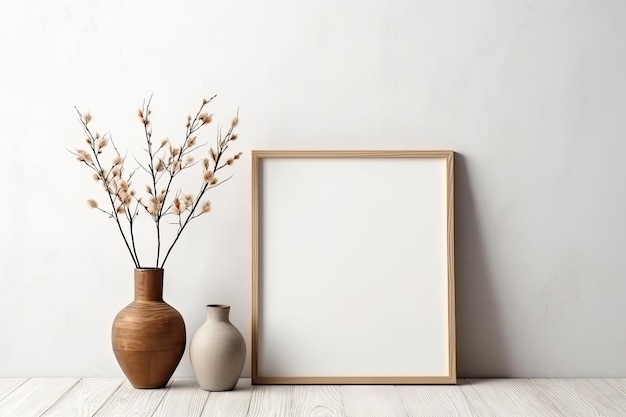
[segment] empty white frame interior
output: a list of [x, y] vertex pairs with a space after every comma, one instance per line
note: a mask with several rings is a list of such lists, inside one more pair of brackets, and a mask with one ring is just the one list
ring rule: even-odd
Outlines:
[[452, 206], [452, 152], [384, 152], [301, 152], [254, 151], [253, 156], [253, 282], [253, 380], [257, 383], [449, 383], [455, 381], [454, 342]]

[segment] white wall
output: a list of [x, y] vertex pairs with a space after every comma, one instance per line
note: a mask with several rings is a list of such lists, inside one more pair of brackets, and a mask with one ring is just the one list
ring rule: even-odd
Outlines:
[[[250, 340], [250, 182], [250, 148], [450, 149], [457, 150], [457, 298], [458, 360], [460, 376], [626, 376], [626, 323], [622, 253], [624, 248], [626, 200], [623, 193], [626, 101], [626, 3], [607, 0], [509, 0], [505, 1], [347, 0], [290, 1], [286, 0], [146, 1], [22, 0], [0, 4], [0, 180], [3, 188], [0, 209], [0, 376], [121, 376], [110, 348], [110, 324], [116, 312], [132, 299], [132, 265], [111, 222], [86, 207], [85, 200], [102, 192], [65, 149], [80, 146], [83, 136], [72, 106], [91, 111], [100, 131], [111, 131], [121, 148], [140, 147], [141, 135], [134, 111], [153, 92], [155, 136], [177, 136], [186, 115], [204, 95], [220, 94], [214, 112], [226, 122], [240, 106], [242, 163], [235, 167], [235, 178], [213, 194], [214, 211], [191, 227], [167, 264], [165, 298], [184, 314], [190, 335], [204, 320], [204, 304], [215, 302], [232, 304], [232, 320]], [[175, 375], [192, 376], [187, 354]]]

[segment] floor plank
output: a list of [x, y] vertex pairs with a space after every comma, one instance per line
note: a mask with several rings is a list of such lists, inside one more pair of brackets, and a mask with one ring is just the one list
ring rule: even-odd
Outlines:
[[121, 378], [86, 378], [81, 380], [75, 385], [58, 401], [47, 410], [42, 417], [78, 417], [82, 416], [89, 417], [93, 416], [105, 403], [122, 384], [124, 380]]
[[626, 378], [615, 378], [611, 379], [605, 379], [605, 381], [611, 385], [619, 391], [621, 391], [626, 397]]
[[509, 417], [526, 417], [530, 416], [553, 417], [570, 417], [563, 414], [537, 386], [527, 379], [497, 379], [493, 380], [479, 379], [470, 379], [472, 385], [493, 411], [496, 416]]
[[201, 414], [209, 396], [209, 392], [203, 390], [198, 384], [194, 378], [182, 378], [174, 380], [164, 397], [151, 417], [170, 417], [174, 416], [199, 417]]
[[407, 412], [403, 405], [399, 395], [394, 386], [380, 386], [376, 385], [368, 386], [361, 386], [342, 386], [341, 389], [344, 406], [345, 415], [348, 417], [408, 417]]
[[403, 386], [405, 385], [395, 387], [405, 408], [410, 417], [474, 417], [469, 407], [468, 403], [459, 386]]
[[0, 402], [0, 416], [5, 417], [38, 417], [54, 404], [78, 382], [79, 378], [57, 378], [53, 379], [39, 378], [31, 378], [8, 395]]
[[168, 387], [173, 383], [170, 381], [165, 389], [156, 389], [146, 390], [133, 388], [126, 379], [122, 384], [102, 407], [93, 417], [142, 417], [151, 416], [165, 396]]
[[335, 385], [300, 385], [292, 387], [292, 417], [311, 417], [315, 416], [334, 417], [340, 417], [344, 416], [343, 407], [342, 395], [340, 387]]
[[291, 417], [292, 413], [291, 405], [292, 393], [292, 386], [288, 385], [254, 385], [252, 388], [252, 394], [248, 413], [248, 417]]
[[472, 417], [497, 417], [495, 413], [480, 395], [474, 386], [467, 380], [459, 380], [457, 385], [465, 398]]
[[602, 417], [622, 417], [626, 416], [626, 396], [611, 384], [603, 379], [569, 379], [565, 381], [575, 392], [581, 400], [587, 403]]
[[603, 417], [595, 405], [593, 399], [589, 398], [581, 397], [573, 386], [564, 379], [535, 379], [531, 381], [544, 393], [545, 393], [560, 411], [565, 415], [569, 417]]
[[247, 417], [250, 406], [252, 393], [251, 381], [250, 377], [245, 379], [240, 379], [237, 385], [233, 391], [223, 392], [211, 392], [207, 402], [203, 411], [201, 417]]
[[172, 416], [207, 417], [276, 417], [280, 416], [297, 417], [419, 417], [626, 417], [626, 379], [487, 379], [459, 380], [458, 386], [398, 386], [266, 385], [250, 386], [250, 379], [241, 379], [235, 390], [227, 392], [204, 392], [192, 378], [175, 379], [165, 390], [135, 390], [126, 380], [118, 378], [53, 378], [9, 378], [0, 380], [0, 417], [72, 417], [76, 416], [123, 417], [168, 417]]
[[0, 380], [0, 401], [10, 394], [18, 388], [28, 380], [28, 378], [4, 378]]

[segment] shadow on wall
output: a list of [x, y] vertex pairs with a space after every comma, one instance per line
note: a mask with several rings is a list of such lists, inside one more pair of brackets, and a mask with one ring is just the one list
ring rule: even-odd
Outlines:
[[488, 260], [479, 220], [477, 204], [473, 195], [467, 161], [465, 157], [457, 153], [455, 157], [455, 279], [456, 301], [457, 375], [462, 378], [475, 377], [508, 377], [507, 346], [503, 329], [503, 319], [499, 316], [503, 310], [500, 306], [502, 302], [496, 299], [494, 277], [490, 274]]

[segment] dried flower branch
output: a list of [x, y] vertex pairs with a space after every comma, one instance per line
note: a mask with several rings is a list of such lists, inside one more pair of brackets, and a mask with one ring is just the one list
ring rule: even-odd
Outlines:
[[[154, 223], [157, 243], [155, 267], [163, 268], [165, 263], [182, 233], [191, 221], [211, 210], [211, 203], [204, 198], [207, 191], [229, 180], [218, 180], [216, 172], [238, 160], [242, 153], [225, 156], [230, 142], [237, 139], [234, 129], [239, 122], [238, 111], [225, 135], [217, 127], [217, 137], [215, 147], [210, 147], [206, 158], [201, 159], [202, 173], [200, 187], [196, 194], [184, 193], [182, 189], [174, 189], [174, 180], [181, 172], [198, 164], [193, 154], [206, 144], [199, 144], [197, 132], [213, 121], [213, 115], [204, 110], [216, 96], [203, 100], [195, 116], [187, 115], [185, 135], [181, 146], [175, 146], [166, 138], [154, 144], [152, 136], [151, 99], [145, 100], [137, 115], [143, 127], [143, 132], [146, 145], [147, 163], [141, 163], [135, 157], [138, 167], [126, 176], [125, 171], [126, 158], [121, 155], [110, 136], [104, 136], [92, 131], [89, 125], [93, 118], [90, 113], [83, 114], [76, 108], [80, 123], [87, 136], [86, 141], [88, 149], [77, 149], [71, 152], [78, 160], [94, 171], [93, 178], [101, 183], [107, 195], [110, 210], [102, 209], [95, 199], [86, 200], [89, 206], [106, 214], [114, 220], [132, 259], [137, 269], [142, 265], [137, 254], [135, 235], [135, 222], [141, 212], [147, 213]], [[145, 187], [147, 198], [138, 197], [132, 183], [133, 176], [139, 168], [150, 177]], [[172, 242], [166, 247], [162, 241], [162, 226], [165, 218], [174, 215], [175, 222], [167, 222], [178, 226]], [[114, 153], [111, 165], [105, 167], [102, 160], [102, 155], [110, 142]]]

